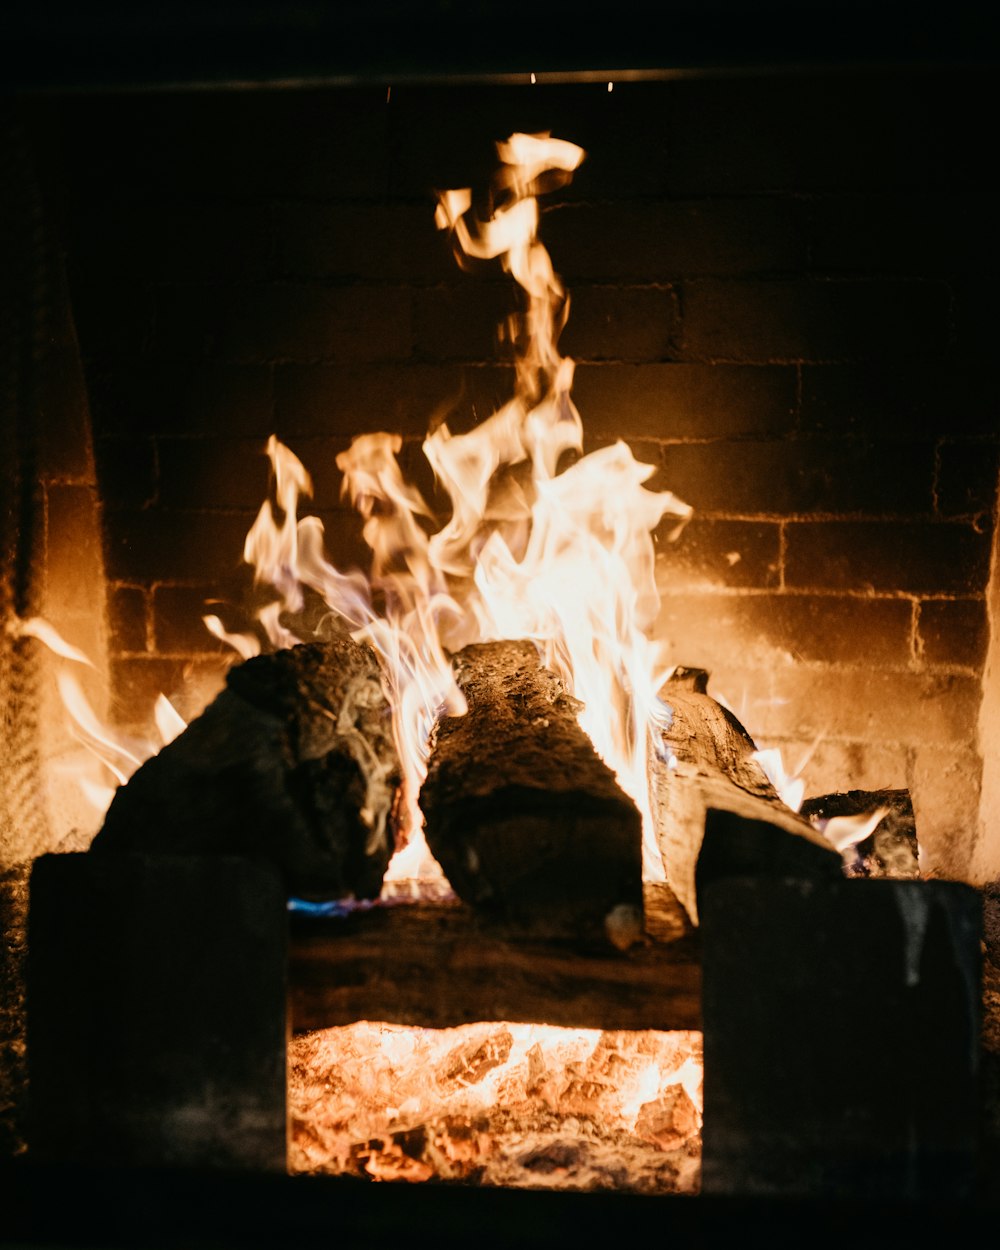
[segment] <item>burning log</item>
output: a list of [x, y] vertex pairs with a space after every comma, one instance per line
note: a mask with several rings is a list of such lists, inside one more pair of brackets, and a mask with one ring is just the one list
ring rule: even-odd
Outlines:
[[831, 841], [836, 841], [837, 826], [832, 822], [857, 825], [865, 816], [882, 814], [877, 824], [858, 843], [845, 834], [845, 842], [853, 847], [853, 857], [845, 868], [849, 876], [903, 879], [913, 879], [920, 876], [918, 843], [911, 797], [907, 789], [884, 789], [876, 791], [851, 790], [808, 799], [803, 803], [800, 812], [818, 826]]
[[[755, 743], [735, 716], [707, 694], [708, 674], [699, 669], [678, 669], [659, 694], [671, 709], [672, 721], [662, 733], [664, 754], [653, 753], [649, 766], [657, 838], [669, 884], [694, 924], [698, 923], [695, 876], [751, 872], [797, 875], [840, 875], [842, 860], [832, 845], [807, 820], [784, 803], [757, 758]], [[703, 857], [706, 829], [711, 824], [714, 833]]]
[[234, 854], [270, 861], [279, 867], [290, 893], [306, 897], [371, 898], [378, 894], [391, 851], [390, 817], [400, 769], [391, 730], [391, 717], [374, 651], [345, 637], [253, 658], [230, 671], [225, 689], [177, 738], [144, 764], [117, 793], [92, 844], [91, 853]]
[[428, 844], [458, 895], [494, 920], [537, 936], [585, 936], [603, 932], [606, 918], [617, 909], [631, 909], [638, 932], [642, 910], [641, 818], [577, 721], [578, 706], [555, 675], [543, 667], [532, 642], [508, 641], [469, 645], [456, 656], [456, 677], [469, 705], [467, 715], [439, 720], [420, 797]]

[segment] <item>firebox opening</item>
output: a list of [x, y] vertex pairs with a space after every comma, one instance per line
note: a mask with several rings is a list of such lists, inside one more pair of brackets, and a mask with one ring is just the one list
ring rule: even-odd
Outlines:
[[[261, 605], [239, 554], [268, 485], [264, 445], [274, 435], [308, 467], [338, 569], [366, 564], [361, 517], [343, 505], [341, 457], [358, 434], [396, 436], [407, 479], [434, 491], [421, 442], [443, 419], [473, 430], [510, 394], [512, 372], [494, 329], [510, 312], [507, 286], [458, 274], [430, 218], [438, 189], [483, 185], [499, 139], [547, 131], [581, 144], [589, 158], [542, 216], [542, 232], [573, 303], [560, 349], [576, 363], [572, 386], [588, 452], [625, 442], [655, 472], [649, 486], [676, 492], [695, 512], [675, 544], [657, 529], [655, 571], [671, 664], [707, 668], [716, 692], [765, 749], [778, 749], [811, 798], [845, 790], [912, 795], [925, 876], [985, 882], [998, 876], [996, 815], [979, 800], [997, 789], [990, 740], [996, 696], [996, 596], [997, 434], [993, 396], [992, 192], [974, 119], [990, 116], [992, 76], [981, 67], [879, 66], [825, 73], [702, 74], [657, 81], [459, 84], [410, 83], [274, 89], [62, 94], [20, 105], [44, 194], [25, 203], [19, 179], [6, 188], [17, 211], [12, 255], [36, 257], [40, 204], [59, 243], [29, 279], [31, 300], [17, 311], [37, 380], [51, 359], [35, 330], [71, 312], [76, 334], [63, 338], [84, 385], [69, 406], [88, 413], [96, 466], [47, 459], [24, 433], [49, 406], [37, 398], [2, 427], [15, 430], [18, 514], [54, 537], [64, 522], [86, 534], [86, 562], [53, 557], [45, 567], [68, 577], [85, 629], [68, 613], [66, 637], [104, 662], [89, 592], [108, 606], [111, 712], [124, 735], [173, 732], [153, 709], [164, 692], [187, 722], [210, 702], [235, 664], [225, 641], [202, 626], [207, 607], [231, 634]], [[489, 1154], [460, 1112], [461, 1130], [388, 1122], [363, 1139], [382, 1146], [347, 1152], [352, 1167], [416, 1170], [438, 1149], [458, 1171]], [[21, 934], [26, 874], [36, 853], [85, 846], [81, 827], [27, 833], [6, 807], [34, 763], [26, 754], [4, 792], [4, 884]], [[22, 575], [33, 547], [18, 530], [18, 567], [0, 582], [19, 627], [3, 634], [16, 694], [22, 691], [38, 596]], [[11, 1058], [12, 1149], [22, 1149], [23, 1065], [19, 1000], [3, 1039]], [[496, 1023], [474, 1045], [488, 1067], [514, 1028]], [[920, 901], [903, 915], [907, 937], [926, 934]], [[571, 1157], [555, 1149], [538, 1157], [557, 1172]], [[600, 1042], [572, 1076], [591, 1080]]]

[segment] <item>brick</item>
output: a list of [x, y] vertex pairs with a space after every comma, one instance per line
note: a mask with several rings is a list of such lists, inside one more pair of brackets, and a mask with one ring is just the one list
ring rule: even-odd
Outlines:
[[870, 433], [874, 437], [887, 435], [921, 437], [932, 436], [946, 426], [955, 435], [993, 434], [996, 430], [995, 371], [992, 362], [958, 361], [937, 355], [896, 360], [805, 366], [802, 370], [802, 421], [804, 430], [829, 433], [850, 432]]
[[[172, 586], [158, 585], [152, 591], [153, 636], [158, 657], [177, 655], [220, 655], [230, 658], [233, 654], [232, 650], [212, 634], [204, 624], [203, 617], [208, 614], [219, 615], [231, 632], [252, 631], [250, 616], [234, 609], [231, 605], [243, 598], [234, 579], [232, 585]], [[248, 588], [245, 584], [242, 589], [246, 592]], [[249, 582], [248, 576], [242, 581]]]
[[500, 337], [509, 317], [522, 311], [525, 303], [516, 287], [495, 281], [466, 282], [458, 286], [419, 290], [413, 295], [414, 350], [417, 357], [426, 362], [473, 361], [494, 364], [512, 359], [510, 343]]
[[986, 513], [992, 516], [997, 500], [1000, 459], [996, 443], [968, 443], [944, 442], [938, 449], [935, 501], [937, 514], [948, 517]]
[[676, 293], [669, 288], [647, 287], [587, 286], [572, 291], [569, 321], [560, 341], [560, 351], [576, 360], [662, 361], [672, 356], [678, 329], [678, 307]]
[[116, 652], [143, 652], [147, 650], [149, 634], [149, 609], [147, 592], [143, 587], [120, 585], [109, 588], [108, 599], [109, 624], [111, 633], [111, 649]]
[[752, 669], [738, 659], [714, 670], [712, 692], [719, 691], [733, 708], [756, 741], [830, 738], [909, 746], [952, 746], [969, 741], [974, 733], [981, 695], [979, 679], [950, 673], [926, 673], [879, 670], [861, 666], [849, 667], [798, 664]]
[[927, 514], [930, 510], [933, 475], [933, 447], [928, 443], [872, 443], [860, 440], [788, 439], [671, 444], [663, 450], [667, 477], [673, 489], [698, 512], [769, 516], [810, 513], [877, 513]]
[[992, 360], [1000, 324], [995, 297], [996, 277], [987, 271], [977, 271], [974, 276], [951, 279], [949, 283], [953, 305], [954, 335], [956, 351], [965, 359]]
[[755, 669], [804, 661], [905, 669], [911, 663], [911, 606], [908, 601], [851, 597], [769, 594], [668, 594], [663, 597], [655, 636], [669, 640], [675, 662], [712, 670], [721, 665], [731, 665], [735, 657]]
[[928, 665], [973, 668], [980, 672], [985, 661], [989, 639], [989, 626], [985, 600], [931, 600], [920, 603], [917, 630], [918, 644], [923, 661]]
[[938, 594], [979, 594], [985, 589], [989, 571], [989, 535], [976, 532], [972, 526], [958, 523], [870, 522], [825, 521], [816, 523], [794, 522], [786, 526], [786, 580], [789, 587], [825, 589], [892, 591]]
[[146, 585], [159, 581], [216, 582], [233, 576], [241, 569], [245, 534], [254, 520], [254, 513], [191, 512], [159, 509], [139, 512], [125, 511], [105, 514], [107, 571], [111, 579]]
[[138, 356], [145, 350], [152, 336], [154, 305], [151, 291], [135, 278], [119, 282], [95, 279], [87, 284], [70, 270], [70, 286], [77, 332], [82, 357], [105, 355], [118, 358]]
[[[316, 508], [304, 504], [299, 513], [300, 518], [307, 515], [319, 521], [322, 531], [324, 560], [341, 572], [359, 568], [367, 574], [370, 569], [372, 554], [362, 535], [364, 522], [361, 516], [347, 505], [336, 508]], [[232, 590], [227, 589], [233, 585], [232, 576], [228, 580], [217, 578], [201, 579], [219, 587], [218, 594], [223, 597], [229, 596], [232, 603], [248, 613], [275, 598], [276, 594], [269, 585], [261, 585], [252, 595], [248, 592], [234, 601]], [[239, 552], [242, 567], [243, 540], [241, 536]]]
[[893, 274], [913, 276], [995, 270], [998, 259], [994, 226], [999, 205], [995, 194], [968, 192], [961, 188], [952, 193], [825, 196], [815, 201], [811, 208], [812, 266], [818, 271]]
[[169, 195], [190, 194], [205, 196], [338, 195], [345, 198], [378, 196], [385, 193], [389, 172], [384, 88], [353, 88], [345, 86], [336, 90], [155, 92], [130, 96], [128, 108], [122, 108], [120, 98], [79, 98], [61, 114], [71, 193], [86, 198], [109, 195], [117, 189], [134, 194], [136, 186]]
[[132, 434], [166, 435], [225, 434], [266, 437], [273, 429], [271, 366], [217, 362], [189, 364], [132, 360], [120, 363], [98, 362], [88, 369], [90, 397], [95, 437]]
[[80, 206], [74, 223], [77, 263], [93, 282], [139, 278], [152, 282], [253, 281], [275, 276], [275, 247], [271, 205], [236, 199], [214, 200], [167, 197], [111, 199], [104, 196]]
[[451, 500], [445, 487], [437, 481], [432, 467], [423, 449], [423, 440], [413, 440], [404, 442], [397, 457], [403, 477], [407, 484], [415, 488], [434, 514], [434, 521], [429, 523], [432, 532], [442, 527], [447, 520], [452, 510]]
[[458, 269], [447, 234], [437, 229], [434, 219], [435, 201], [429, 193], [424, 204], [393, 204], [281, 203], [274, 207], [277, 242], [277, 273], [290, 278], [329, 278], [400, 283], [437, 283], [455, 280]]
[[32, 379], [32, 402], [39, 416], [33, 432], [37, 471], [42, 479], [94, 484], [95, 476], [89, 422], [87, 387], [68, 292], [62, 290], [54, 298], [56, 306], [48, 311], [47, 340], [41, 365]]
[[427, 365], [414, 363], [362, 367], [347, 365], [280, 365], [275, 371], [275, 427], [281, 436], [290, 438], [324, 434], [337, 437], [345, 447], [355, 434], [384, 430], [410, 437], [424, 437], [433, 419], [443, 415], [451, 424], [486, 418], [513, 395], [514, 377], [513, 368], [476, 368], [459, 365]]
[[216, 508], [253, 510], [267, 498], [270, 467], [262, 440], [195, 438], [191, 439], [164, 439], [159, 442], [160, 484], [160, 506], [167, 509], [185, 508], [195, 510]]
[[612, 192], [626, 196], [663, 192], [670, 92], [657, 83], [619, 83], [610, 95], [604, 82], [557, 84], [541, 82], [534, 86], [477, 84], [471, 96], [462, 96], [455, 88], [404, 83], [393, 87], [388, 113], [394, 138], [391, 190], [393, 195], [411, 197], [426, 195], [428, 188], [472, 187], [477, 193], [485, 191], [498, 165], [494, 143], [518, 131], [529, 133], [547, 132], [581, 145], [588, 154], [569, 187], [545, 197], [550, 202], [560, 198], [592, 199]]
[[905, 746], [865, 741], [823, 739], [787, 739], [762, 741], [759, 745], [779, 748], [783, 765], [790, 776], [803, 778], [806, 797], [818, 797], [854, 789], [869, 790], [906, 788], [909, 751]]
[[428, 186], [468, 186], [483, 190], [497, 167], [493, 141], [519, 131], [539, 134], [542, 130], [582, 146], [587, 155], [568, 187], [551, 192], [546, 200], [567, 199], [591, 200], [611, 194], [630, 196], [662, 194], [670, 142], [670, 88], [661, 83], [616, 82], [611, 94], [604, 80], [570, 84], [540, 83], [534, 85], [480, 86], [463, 99], [451, 88], [402, 85], [392, 90], [392, 112], [399, 144], [392, 179], [394, 194], [416, 195]]
[[909, 782], [921, 852], [921, 867], [926, 874], [968, 881], [979, 818], [979, 801], [982, 773], [982, 759], [970, 745], [974, 740], [974, 727], [964, 738], [941, 746], [931, 743], [917, 743], [912, 754]]
[[289, 438], [285, 444], [298, 458], [310, 475], [312, 494], [307, 500], [303, 500], [300, 512], [328, 511], [348, 507], [342, 500], [343, 475], [336, 465], [336, 457], [346, 446], [344, 439], [327, 437]]
[[729, 198], [635, 203], [569, 204], [544, 215], [540, 233], [557, 269], [572, 290], [577, 281], [669, 282], [688, 275], [735, 275], [789, 271], [803, 267], [806, 257], [804, 233], [799, 219], [801, 205], [790, 198]]
[[677, 590], [703, 587], [762, 588], [777, 587], [780, 577], [781, 540], [779, 523], [709, 520], [694, 516], [685, 526], [675, 541], [668, 541], [671, 522], [663, 521], [656, 535], [657, 557], [657, 581], [665, 590]]
[[[150, 744], [155, 738], [153, 711], [160, 694], [170, 698], [184, 686], [184, 660], [167, 660], [149, 656], [112, 658], [111, 677], [113, 701], [112, 720], [119, 726], [140, 729], [147, 733]], [[142, 752], [140, 747], [140, 763], [152, 750]]]
[[162, 693], [186, 722], [198, 715], [223, 686], [226, 672], [230, 664], [229, 657], [217, 658], [186, 658], [129, 657], [113, 659], [111, 666], [114, 723], [148, 739], [150, 753], [159, 746], [160, 740], [155, 729], [154, 710], [156, 702]]
[[683, 316], [682, 351], [683, 358], [767, 363], [786, 361], [815, 362], [855, 358], [874, 359], [944, 350], [950, 340], [950, 298], [948, 288], [940, 282], [900, 280], [768, 281], [705, 279], [684, 281], [681, 293]]
[[97, 490], [92, 486], [52, 484], [46, 491], [46, 597], [59, 619], [67, 621], [73, 617], [92, 620], [103, 564], [102, 537]]
[[157, 358], [192, 360], [213, 357], [230, 361], [257, 363], [279, 360], [306, 361], [324, 359], [370, 361], [406, 358], [411, 350], [411, 296], [406, 290], [386, 287], [329, 287], [299, 284], [276, 284], [259, 286], [163, 286], [156, 293], [156, 326], [151, 350]]
[[724, 80], [690, 79], [672, 85], [671, 140], [668, 157], [669, 186], [674, 194], [730, 193], [772, 191], [819, 191], [932, 190], [958, 182], [988, 190], [990, 177], [975, 154], [977, 127], [968, 125], [986, 107], [987, 77], [938, 67], [931, 73], [900, 65], [873, 75], [862, 68], [830, 73], [731, 76]]
[[779, 366], [709, 365], [684, 363], [648, 363], [640, 365], [611, 364], [578, 366], [575, 373], [573, 395], [588, 434], [653, 439], [714, 438], [787, 434], [793, 426], [797, 381], [794, 368]]
[[155, 444], [149, 438], [131, 437], [101, 438], [95, 445], [97, 468], [104, 502], [111, 507], [141, 508], [149, 505], [156, 499], [158, 491], [158, 470]]
[[315, 514], [322, 524], [324, 533], [324, 548], [327, 560], [342, 573], [357, 568], [367, 574], [370, 570], [372, 554], [362, 536], [363, 521], [353, 510], [337, 509], [318, 510]]

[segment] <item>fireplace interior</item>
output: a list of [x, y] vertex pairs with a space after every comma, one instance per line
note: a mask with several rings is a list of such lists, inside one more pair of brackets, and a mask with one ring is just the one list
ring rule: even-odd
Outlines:
[[[649, 1218], [680, 1237], [722, 1238], [755, 1218], [776, 1233], [815, 1219], [840, 1236], [971, 1229], [995, 1209], [1000, 1139], [1000, 602], [995, 352], [996, 198], [989, 152], [996, 46], [959, 10], [945, 30], [899, 14], [808, 35], [777, 5], [749, 23], [738, 5], [677, 6], [674, 49], [635, 36], [651, 26], [644, 6], [598, 40], [540, 15], [530, 52], [480, 5], [459, 40], [452, 6], [432, 6], [419, 30], [392, 4], [331, 16], [306, 4], [284, 18], [215, 13], [128, 26], [120, 14], [82, 26], [58, 7], [19, 26], [4, 107], [3, 603], [0, 870], [3, 928], [0, 1118], [10, 1245], [184, 1245], [282, 1244], [337, 1229], [379, 1243], [432, 1223], [441, 1239], [553, 1245]], [[641, 933], [588, 932], [570, 907], [533, 931], [513, 909], [498, 926], [455, 899], [288, 913], [287, 878], [240, 856], [93, 855], [110, 791], [167, 738], [161, 695], [184, 725], [211, 707], [245, 657], [227, 639], [262, 632], [257, 613], [273, 597], [244, 558], [244, 540], [274, 486], [272, 435], [306, 467], [332, 565], [367, 570], [372, 559], [338, 459], [359, 435], [395, 434], [403, 476], [444, 517], [451, 506], [423, 451], [429, 431], [473, 432], [512, 396], [516, 346], [497, 332], [520, 306], [516, 283], [497, 261], [460, 265], [434, 214], [441, 191], [492, 186], [499, 141], [546, 133], [584, 150], [579, 168], [541, 193], [538, 233], [570, 298], [558, 351], [571, 360], [585, 456], [623, 441], [652, 472], [645, 485], [691, 507], [684, 525], [668, 514], [652, 532], [658, 607], [648, 629], [687, 684], [675, 702], [704, 698], [745, 730], [792, 815], [849, 793], [904, 800], [920, 856], [861, 883], [751, 812], [703, 801], [687, 896], [635, 878]], [[357, 1176], [312, 1175], [319, 1128], [288, 1137], [288, 1116], [348, 1072], [342, 1056], [318, 1068], [324, 1029], [416, 1030], [487, 1029], [452, 1046], [435, 1084], [473, 1087], [538, 1024], [597, 1030], [601, 1039], [573, 1071], [577, 1089], [648, 1033], [705, 1060], [705, 1086], [669, 1084], [645, 1099], [647, 1136], [686, 1154], [654, 1196], [629, 1179], [589, 1194], [472, 1183], [475, 1130], [445, 1133], [453, 1171], [419, 1186], [433, 1148], [404, 1131], [354, 1154]], [[531, 1156], [539, 1185], [573, 1172], [562, 1121], [557, 1146]], [[67, 672], [81, 688], [94, 722], [66, 716]], [[121, 774], [93, 771], [98, 730]], [[564, 867], [566, 896], [587, 870]]]

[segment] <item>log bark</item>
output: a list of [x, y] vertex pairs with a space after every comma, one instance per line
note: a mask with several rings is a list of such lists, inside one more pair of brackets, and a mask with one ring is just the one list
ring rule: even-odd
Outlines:
[[89, 853], [235, 854], [266, 859], [280, 868], [289, 893], [309, 898], [372, 898], [378, 895], [392, 847], [391, 811], [399, 778], [399, 764], [391, 730], [391, 717], [373, 650], [348, 638], [298, 646], [247, 661], [229, 672], [225, 689], [185, 731], [147, 762], [117, 791]]
[[[656, 833], [668, 883], [694, 925], [698, 923], [696, 874], [707, 871], [715, 877], [730, 872], [787, 871], [828, 875], [841, 873], [841, 856], [806, 819], [783, 802], [755, 756], [756, 744], [735, 716], [707, 694], [708, 673], [698, 669], [679, 669], [659, 693], [671, 712], [670, 725], [662, 731], [662, 751], [650, 754], [651, 786]], [[710, 861], [699, 865], [709, 813], [718, 813], [724, 819], [715, 819]]]
[[428, 844], [459, 897], [499, 923], [538, 936], [586, 935], [604, 930], [606, 917], [632, 914], [641, 923], [642, 898], [641, 819], [637, 808], [621, 789], [577, 721], [578, 706], [541, 662], [534, 644], [522, 640], [469, 645], [456, 656], [456, 676], [469, 706], [465, 716], [444, 718], [437, 724], [420, 799]]

